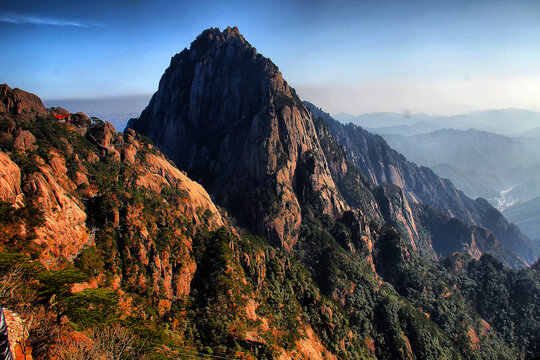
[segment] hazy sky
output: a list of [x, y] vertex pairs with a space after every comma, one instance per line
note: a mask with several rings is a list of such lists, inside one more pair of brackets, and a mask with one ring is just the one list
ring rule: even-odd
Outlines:
[[285, 78], [299, 93], [302, 99], [309, 100], [331, 113], [342, 111], [354, 114], [381, 111], [403, 111], [451, 114], [473, 110], [514, 107], [540, 110], [540, 1], [317, 1], [139, 1], [135, 0], [115, 1], [19, 1], [3, 2], [0, 12], [0, 37], [3, 49], [0, 58], [0, 82], [35, 93], [44, 99], [110, 97], [153, 93], [172, 56], [189, 45], [202, 30], [209, 27], [237, 26], [249, 42], [278, 65]]

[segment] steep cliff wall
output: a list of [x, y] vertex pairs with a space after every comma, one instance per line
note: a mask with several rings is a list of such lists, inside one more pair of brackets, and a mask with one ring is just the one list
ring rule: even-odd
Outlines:
[[186, 49], [172, 58], [170, 65], [161, 79], [159, 89], [139, 118], [129, 122], [128, 126], [149, 136], [162, 151], [173, 159], [178, 166], [207, 188], [219, 204], [229, 209], [252, 229], [288, 249], [297, 241], [301, 220], [300, 204], [310, 203], [321, 213], [336, 216], [347, 207], [339, 197], [322, 151], [309, 113], [273, 63], [259, 54], [239, 33], [237, 28], [229, 28], [222, 32], [216, 29], [206, 30]]

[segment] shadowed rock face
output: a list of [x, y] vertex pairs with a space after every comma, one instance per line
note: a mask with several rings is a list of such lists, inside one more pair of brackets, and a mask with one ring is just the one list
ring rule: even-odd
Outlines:
[[410, 198], [432, 206], [452, 217], [456, 217], [467, 224], [480, 226], [488, 229], [493, 232], [503, 245], [520, 256], [529, 264], [533, 264], [540, 254], [540, 249], [514, 225], [509, 223], [500, 212], [493, 207], [484, 199], [473, 200], [460, 191], [447, 179], [439, 178], [430, 168], [420, 167], [408, 161], [404, 156], [390, 148], [380, 136], [372, 134], [352, 124], [344, 125], [334, 123], [331, 128], [336, 137], [345, 147], [354, 164], [358, 166], [378, 184], [395, 184], [403, 188]]
[[228, 208], [243, 222], [251, 225], [256, 232], [287, 248], [291, 248], [297, 240], [301, 221], [300, 204], [310, 203], [321, 214], [336, 215], [347, 207], [339, 198], [309, 112], [272, 62], [259, 54], [240, 34], [237, 28], [228, 28], [222, 32], [217, 29], [206, 30], [186, 49], [172, 58], [170, 66], [161, 79], [159, 88], [140, 117], [129, 122], [128, 126], [149, 136], [160, 149], [170, 157], [193, 178], [202, 183], [218, 203]]

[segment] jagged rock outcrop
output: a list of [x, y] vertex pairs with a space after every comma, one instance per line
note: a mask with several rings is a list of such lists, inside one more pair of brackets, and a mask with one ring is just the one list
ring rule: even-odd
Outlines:
[[324, 118], [337, 142], [343, 146], [351, 162], [356, 166], [372, 181], [378, 185], [393, 184], [398, 186], [404, 190], [413, 202], [425, 203], [440, 209], [449, 215], [460, 219], [472, 224], [478, 224], [478, 215], [473, 201], [457, 190], [449, 180], [439, 178], [432, 170], [426, 167], [419, 167], [415, 164], [408, 162], [404, 156], [393, 150], [387, 145], [383, 138], [352, 124], [343, 125], [329, 116], [325, 116]]
[[219, 204], [230, 209], [241, 221], [289, 250], [297, 240], [301, 221], [300, 204], [311, 203], [318, 212], [336, 216], [347, 207], [340, 199], [319, 143], [310, 114], [284, 79], [276, 66], [257, 52], [240, 34], [237, 28], [228, 28], [222, 32], [217, 29], [206, 30], [192, 43], [191, 47], [174, 56], [148, 106], [138, 119], [132, 119], [127, 126], [150, 137], [158, 147], [191, 177], [202, 183]]
[[[381, 209], [381, 213], [385, 222], [400, 229], [405, 237], [407, 238], [415, 250], [419, 250], [417, 244], [420, 239], [419, 228], [416, 224], [416, 220], [406, 197], [398, 186], [390, 185], [383, 185], [385, 186], [380, 186], [375, 189], [375, 196]], [[434, 253], [427, 255], [430, 257], [434, 257]], [[428, 245], [427, 250], [432, 250]], [[426, 256], [425, 251], [422, 251]]]
[[143, 159], [147, 172], [137, 178], [137, 185], [145, 187], [156, 192], [160, 192], [164, 185], [167, 185], [184, 192], [188, 194], [188, 201], [178, 207], [197, 223], [202, 223], [201, 215], [201, 211], [210, 211], [213, 217], [212, 228], [216, 228], [225, 225], [225, 223], [206, 190], [198, 183], [190, 179], [161, 155], [156, 155], [148, 152]]
[[[86, 215], [83, 204], [70, 194], [76, 187], [66, 176], [67, 169], [62, 163], [59, 169], [47, 164], [43, 164], [38, 171], [28, 175], [23, 187], [27, 200], [39, 209], [43, 209], [44, 225], [36, 230], [36, 243], [44, 248], [41, 257], [46, 265], [52, 266], [63, 257], [73, 260], [83, 247], [90, 244], [91, 240], [89, 231], [86, 226]], [[64, 162], [57, 158], [60, 163]]]
[[[394, 226], [402, 232], [412, 246], [424, 256], [437, 260], [437, 255], [432, 246], [431, 239], [418, 222], [404, 192], [398, 186], [390, 185], [378, 186], [374, 183], [353, 165], [347, 158], [346, 150], [334, 139], [327, 123], [324, 119], [324, 112], [308, 103], [306, 104], [312, 113], [318, 136], [320, 140], [322, 149], [328, 161], [332, 175], [341, 193], [350, 206], [361, 209], [364, 220], [368, 218], [379, 223]], [[370, 240], [366, 239], [366, 244], [370, 244]], [[369, 250], [373, 247], [368, 245]]]
[[14, 141], [14, 146], [17, 150], [21, 150], [27, 152], [33, 151], [37, 150], [37, 146], [35, 144], [36, 140], [34, 136], [33, 136], [31, 132], [24, 130], [17, 135], [17, 136]]
[[524, 234], [521, 231], [515, 224], [511, 223], [505, 218], [503, 214], [496, 209], [484, 199], [479, 198], [474, 201], [477, 207], [482, 215], [479, 220], [480, 224], [493, 232], [505, 247], [510, 249], [521, 256], [528, 264], [532, 265], [539, 259], [540, 253], [540, 247], [533, 241]]
[[0, 84], [0, 113], [8, 113], [14, 115], [18, 115], [24, 118], [30, 116], [44, 116], [48, 113], [41, 100], [38, 96], [16, 88], [12, 89], [6, 84]]
[[[124, 164], [133, 169], [132, 185], [159, 193], [166, 187], [173, 189], [185, 199], [176, 205], [180, 213], [196, 225], [205, 223], [213, 230], [226, 224], [205, 189], [181, 172], [154, 147], [142, 141], [135, 132], [118, 133], [110, 123], [98, 123], [83, 128], [67, 125], [60, 138], [52, 139], [43, 138], [43, 128], [60, 127], [60, 122], [44, 113], [27, 111], [28, 118], [19, 121], [15, 114], [7, 115], [15, 126], [4, 130], [1, 137], [14, 139], [5, 143], [0, 154], [0, 200], [19, 208], [32, 206], [42, 211], [43, 221], [34, 231], [32, 243], [40, 248], [40, 259], [47, 267], [54, 268], [64, 259], [72, 261], [86, 248], [93, 245], [95, 229], [88, 227], [88, 211], [83, 196], [77, 196], [77, 190], [92, 198], [97, 195], [96, 182], [101, 175], [99, 168]], [[35, 95], [20, 92], [36, 103], [42, 103]], [[25, 225], [18, 230], [24, 236], [28, 235], [29, 227]], [[116, 219], [111, 222], [112, 227], [119, 224], [119, 214], [116, 210]], [[169, 266], [168, 284], [173, 280], [172, 267]], [[155, 258], [154, 263], [167, 264], [166, 259]], [[152, 233], [151, 229], [139, 228], [144, 233]], [[192, 274], [195, 270], [186, 263], [186, 268]], [[185, 281], [175, 280], [182, 288]], [[96, 152], [92, 151], [92, 143], [96, 148]], [[12, 158], [18, 159], [19, 163], [14, 162]]]
[[335, 120], [328, 114], [317, 108], [313, 104], [305, 103], [308, 107], [317, 117], [321, 117], [327, 123], [331, 133], [337, 141], [344, 149], [349, 160], [356, 166], [376, 185], [394, 184], [402, 188], [413, 202], [431, 205], [453, 217], [456, 217], [471, 224], [479, 224], [479, 215], [473, 200], [467, 197], [453, 186], [449, 180], [440, 178], [430, 169], [426, 167], [419, 167], [415, 164], [410, 162], [401, 154], [395, 151], [388, 146], [382, 137], [371, 133], [353, 124], [342, 124]]

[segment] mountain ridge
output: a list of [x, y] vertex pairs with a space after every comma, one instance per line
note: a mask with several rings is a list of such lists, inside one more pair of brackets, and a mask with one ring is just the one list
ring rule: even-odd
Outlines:
[[[321, 148], [321, 127], [316, 127], [310, 113], [270, 60], [263, 57], [242, 37], [237, 28], [228, 28], [222, 32], [216, 29], [206, 30], [186, 49], [173, 57], [160, 82], [159, 89], [139, 118], [130, 120], [128, 126], [147, 135], [182, 168], [208, 188], [219, 204], [228, 209], [256, 234], [268, 237], [290, 251], [297, 242], [305, 206], [311, 206], [316, 214], [337, 217], [350, 208], [341, 198], [338, 185], [349, 171], [345, 156], [334, 157], [335, 164], [329, 163], [327, 156], [334, 156]], [[419, 168], [389, 148], [382, 139], [349, 124], [349, 135], [356, 131], [357, 139], [367, 139], [368, 156], [352, 153], [355, 142], [343, 142], [349, 136], [336, 134], [337, 121], [326, 119], [332, 133], [347, 151], [347, 156], [374, 184], [356, 178], [354, 186], [365, 187], [364, 195], [376, 190], [373, 185], [396, 184], [406, 191], [408, 199], [396, 191], [378, 191], [366, 208], [360, 208], [380, 220], [394, 224], [407, 233], [411, 243], [420, 242], [426, 254], [438, 258], [430, 246], [429, 236], [421, 236], [416, 227], [413, 211], [408, 202], [428, 204], [473, 226], [492, 226], [496, 237], [482, 232], [484, 251], [496, 251], [508, 265], [517, 266], [536, 261], [538, 251], [529, 252], [535, 246], [519, 231], [506, 231], [510, 224], [499, 214], [488, 222], [484, 214], [487, 204], [475, 202], [460, 192], [448, 181], [439, 178], [429, 168]], [[482, 253], [472, 235], [473, 241], [464, 240], [469, 251], [477, 257]], [[242, 93], [231, 92], [230, 84], [242, 89]], [[395, 201], [402, 204], [398, 207], [387, 207]], [[518, 245], [527, 243], [526, 251]], [[508, 250], [498, 242], [499, 237]], [[336, 173], [336, 168], [341, 168], [341, 174]], [[432, 211], [423, 207], [423, 213]], [[381, 211], [381, 206], [390, 211]], [[314, 106], [308, 106], [313, 113]]]
[[470, 225], [474, 225], [491, 229], [506, 247], [517, 252], [530, 263], [534, 263], [537, 259], [540, 251], [534, 243], [518, 230], [514, 229], [502, 215], [494, 209], [490, 210], [491, 217], [486, 216], [486, 211], [492, 207], [483, 199], [472, 200], [462, 192], [456, 189], [449, 180], [441, 179], [429, 168], [410, 163], [403, 155], [390, 148], [381, 136], [372, 134], [353, 124], [343, 125], [332, 118], [326, 113], [307, 102], [309, 108], [328, 123], [331, 131], [335, 138], [345, 149], [350, 160], [360, 169], [376, 184], [394, 184], [402, 187], [413, 203], [424, 203], [444, 212], [451, 217], [455, 217]]
[[540, 190], [536, 179], [540, 178], [540, 147], [534, 137], [510, 136], [504, 136], [477, 130], [457, 130], [448, 129], [417, 135], [407, 136], [384, 134], [382, 135], [390, 146], [404, 154], [408, 159], [422, 165], [431, 167], [441, 177], [448, 178], [470, 197], [484, 197], [494, 206], [501, 210], [513, 204], [540, 196]]
[[540, 243], [540, 230], [538, 224], [538, 213], [538, 209], [540, 209], [540, 197], [536, 197], [520, 203], [510, 206], [503, 210], [503, 214], [509, 219], [510, 219], [523, 229], [532, 239], [536, 239], [537, 243]]
[[507, 135], [512, 134], [516, 135], [536, 127], [540, 126], [540, 112], [523, 109], [508, 108], [510, 109], [494, 109], [446, 116], [442, 115], [430, 115], [422, 113], [418, 114], [385, 112], [381, 113], [373, 113], [363, 114], [356, 116], [341, 113], [337, 119], [345, 123], [352, 122], [359, 126], [372, 128], [387, 127], [403, 125], [410, 125], [414, 122], [425, 121], [434, 123], [444, 128], [453, 128], [464, 130], [475, 128], [500, 134]]

